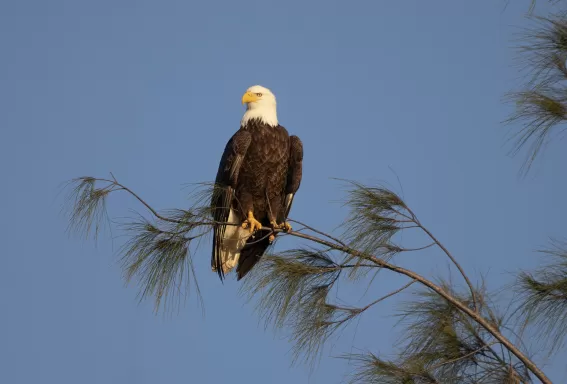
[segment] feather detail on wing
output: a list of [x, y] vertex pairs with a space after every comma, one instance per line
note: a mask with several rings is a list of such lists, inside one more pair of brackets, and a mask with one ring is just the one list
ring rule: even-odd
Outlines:
[[285, 197], [285, 216], [286, 220], [289, 215], [293, 201], [294, 195], [293, 193], [287, 193]]
[[297, 136], [293, 135], [290, 138], [290, 153], [288, 173], [285, 201], [285, 218], [286, 220], [290, 212], [294, 197], [301, 183], [302, 175], [303, 146], [301, 141]]
[[[227, 144], [220, 162], [211, 201], [212, 216], [215, 223], [213, 234], [213, 243], [211, 261], [212, 270], [217, 272], [222, 282], [226, 270], [234, 267], [238, 261], [239, 252], [245, 241], [238, 241], [242, 236], [238, 213], [234, 204], [234, 192], [237, 185], [239, 172], [251, 139], [250, 133], [241, 129], [234, 134]], [[230, 223], [228, 225], [218, 223]]]
[[[223, 223], [228, 222], [229, 217], [232, 210], [231, 205], [234, 193], [232, 187], [215, 186], [214, 194], [217, 195], [212, 205], [213, 219], [215, 223]], [[223, 241], [227, 227], [229, 226], [226, 225], [219, 224], [214, 226], [213, 235], [213, 248], [211, 262], [212, 270], [217, 272], [222, 281], [224, 277], [223, 267]]]

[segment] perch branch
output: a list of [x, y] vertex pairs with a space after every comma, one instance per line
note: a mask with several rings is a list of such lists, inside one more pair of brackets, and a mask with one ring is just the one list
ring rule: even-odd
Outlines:
[[[281, 232], [319, 244], [371, 262], [390, 271], [409, 277], [413, 280], [405, 286], [380, 300], [395, 294], [417, 281], [428, 288], [435, 292], [479, 324], [513, 354], [544, 384], [552, 384], [551, 380], [535, 364], [487, 320], [480, 315], [477, 310], [473, 287], [463, 270], [448, 250], [422, 225], [414, 214], [408, 208], [408, 212], [413, 217], [405, 216], [409, 219], [414, 221], [445, 253], [457, 267], [463, 276], [470, 288], [475, 309], [472, 309], [431, 281], [420, 275], [410, 270], [394, 265], [375, 256], [363, 253], [347, 246], [337, 241], [333, 242], [300, 232], [287, 232], [277, 228], [274, 233]], [[152, 214], [160, 220], [177, 223], [183, 223], [183, 221], [169, 218], [162, 216], [145, 201], [130, 189], [115, 180], [101, 179], [95, 179], [113, 184], [128, 192], [147, 208]], [[231, 223], [218, 223], [212, 222], [191, 223], [195, 225], [227, 225]], [[332, 237], [321, 232], [315, 231], [323, 236], [333, 239]], [[264, 230], [272, 231], [274, 229], [265, 227]]]

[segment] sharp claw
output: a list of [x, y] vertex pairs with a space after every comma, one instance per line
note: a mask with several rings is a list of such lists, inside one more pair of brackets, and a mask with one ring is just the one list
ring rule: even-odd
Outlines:
[[262, 224], [255, 220], [254, 219], [251, 223], [250, 228], [250, 233], [252, 233], [258, 230], [262, 228]]
[[290, 232], [292, 230], [292, 226], [287, 222], [284, 221], [282, 224], [278, 224], [274, 221], [273, 221], [270, 223], [273, 229], [280, 229], [286, 232]]
[[249, 228], [249, 230], [250, 234], [254, 233], [257, 230], [261, 229], [262, 225], [259, 221], [255, 219], [251, 210], [248, 214], [248, 219], [245, 220], [242, 224], [242, 228], [247, 229], [245, 228]]

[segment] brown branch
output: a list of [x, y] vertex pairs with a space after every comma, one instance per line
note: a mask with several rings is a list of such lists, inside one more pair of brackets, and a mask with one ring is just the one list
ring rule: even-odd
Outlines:
[[[493, 356], [484, 355], [487, 357], [492, 359], [496, 361], [496, 363], [505, 368], [509, 364], [491, 347], [496, 342], [487, 343], [479, 333], [475, 329], [471, 329], [471, 331], [478, 342], [483, 344], [483, 347], [487, 349], [487, 351]], [[515, 368], [511, 367], [515, 374], [520, 377]], [[500, 345], [503, 352], [502, 344]], [[510, 360], [511, 365], [511, 356], [509, 356]], [[510, 354], [510, 350], [508, 350], [508, 354]]]
[[366, 307], [361, 308], [360, 312], [366, 311], [367, 309], [376, 304], [386, 299], [399, 293], [408, 288], [418, 280], [414, 279], [402, 287], [384, 296], [383, 296], [367, 305]]
[[[386, 299], [399, 293], [407, 288], [417, 281], [413, 280], [400, 288], [370, 303], [364, 307], [358, 308], [347, 307], [335, 306], [336, 309], [345, 311], [351, 313], [348, 315], [341, 319], [330, 322], [336, 324], [342, 324], [348, 321], [361, 314], [376, 304]], [[345, 266], [338, 266], [337, 269], [340, 269], [350, 267], [354, 267], [356, 266], [347, 265]]]
[[453, 363], [465, 359], [478, 353], [494, 344], [496, 344], [496, 342], [491, 342], [493, 343], [487, 344], [469, 353], [462, 356], [436, 365], [430, 368], [431, 370], [439, 368], [442, 366]]
[[473, 303], [474, 310], [478, 310], [477, 304], [476, 297], [473, 286], [470, 280], [461, 266], [444, 245], [440, 242], [437, 239], [429, 230], [420, 224], [418, 224], [423, 231], [438, 245], [449, 258], [457, 268], [465, 280], [471, 292], [471, 296]]
[[406, 207], [406, 208], [411, 215], [416, 225], [426, 233], [439, 247], [447, 256], [456, 267], [466, 282], [468, 286], [471, 293], [471, 297], [475, 311], [478, 311], [477, 302], [475, 292], [472, 284], [470, 280], [461, 266], [446, 247], [425, 227], [421, 223], [416, 216], [410, 209]]
[[183, 221], [169, 218], [162, 216], [145, 201], [139, 196], [129, 188], [118, 182], [116, 180], [112, 174], [111, 174], [114, 180], [102, 179], [94, 179], [97, 180], [107, 182], [117, 186], [131, 194], [134, 197], [141, 203], [155, 216], [161, 220], [169, 222], [178, 223], [183, 223]]
[[346, 246], [346, 244], [337, 238], [331, 236], [306, 224], [296, 220], [290, 219], [288, 219], [288, 221], [296, 223], [303, 226], [303, 227], [316, 233], [326, 237], [344, 246]]
[[430, 244], [429, 244], [425, 246], [416, 248], [400, 248], [400, 252], [410, 252], [422, 250], [429, 248], [437, 244], [435, 242]]

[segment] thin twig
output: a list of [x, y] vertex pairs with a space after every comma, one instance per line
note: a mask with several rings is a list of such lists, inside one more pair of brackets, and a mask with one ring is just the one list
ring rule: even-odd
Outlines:
[[418, 280], [414, 279], [402, 287], [372, 302], [366, 306], [361, 309], [361, 312], [365, 311], [372, 306], [384, 300], [401, 292], [409, 287], [417, 281]]
[[439, 247], [443, 251], [456, 267], [466, 282], [470, 290], [473, 307], [478, 312], [477, 302], [474, 288], [470, 280], [461, 266], [446, 247], [425, 227], [421, 223], [418, 219], [416, 215], [408, 208], [406, 208], [413, 218], [416, 225], [424, 231]]
[[410, 252], [422, 250], [429, 248], [437, 244], [435, 242], [430, 244], [429, 244], [425, 246], [417, 248], [401, 248], [401, 252]]
[[129, 193], [133, 196], [140, 202], [155, 216], [161, 220], [169, 222], [177, 223], [179, 224], [184, 222], [182, 221], [169, 218], [162, 216], [156, 211], [145, 201], [133, 191], [119, 182], [106, 179], [95, 179], [113, 184], [121, 188]]
[[498, 343], [496, 342], [491, 342], [493, 343], [487, 344], [471, 352], [460, 357], [443, 362], [434, 366], [430, 368], [431, 370], [436, 369], [442, 366], [462, 360], [474, 355], [480, 352], [484, 349], [488, 348], [492, 345]]
[[[494, 342], [490, 343], [486, 343], [484, 339], [481, 336], [476, 330], [477, 329], [471, 329], [471, 331], [478, 342], [482, 343], [485, 348], [490, 352], [492, 356], [485, 355], [487, 356], [485, 357], [491, 358], [497, 362], [500, 366], [506, 366], [507, 362], [492, 348], [492, 345], [496, 343]], [[500, 347], [503, 348], [503, 344], [500, 344]], [[511, 361], [511, 356], [509, 356], [509, 360]], [[508, 349], [508, 353], [510, 354], [510, 352]]]
[[446, 247], [440, 242], [437, 239], [429, 230], [420, 224], [418, 225], [422, 228], [425, 233], [438, 245], [454, 264], [457, 268], [465, 280], [471, 292], [471, 297], [473, 304], [473, 308], [477, 311], [477, 304], [475, 292], [472, 284], [470, 280], [461, 266]]
[[316, 233], [326, 237], [344, 246], [346, 246], [346, 244], [337, 238], [334, 237], [327, 234], [308, 225], [299, 221], [291, 219], [288, 219], [289, 222], [293, 222], [303, 226], [304, 227]]

